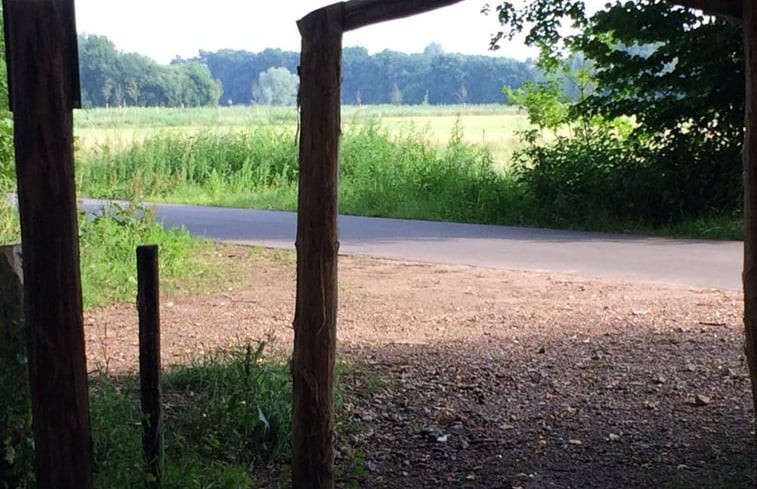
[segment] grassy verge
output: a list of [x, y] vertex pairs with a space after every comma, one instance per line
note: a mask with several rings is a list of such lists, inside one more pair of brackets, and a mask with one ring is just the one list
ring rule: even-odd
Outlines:
[[[426, 132], [417, 131], [394, 136], [377, 123], [357, 127], [344, 134], [341, 153], [340, 211], [349, 214], [491, 223], [527, 223], [522, 217], [526, 211], [522, 188], [507, 172], [497, 171], [490, 154], [486, 149], [464, 142], [461, 125], [454, 126], [447, 145], [441, 148], [428, 144]], [[126, 150], [113, 153], [105, 152], [81, 160], [78, 169], [78, 181], [81, 193], [97, 197], [128, 198], [140, 197], [153, 200], [230, 206], [286, 209], [295, 209], [298, 171], [294, 131], [261, 127], [242, 133], [209, 133], [193, 135], [159, 134]]]
[[[164, 423], [163, 489], [246, 489], [253, 487], [288, 487], [291, 449], [291, 379], [287, 362], [265, 354], [261, 344], [217, 352], [190, 364], [167, 369], [163, 375]], [[137, 378], [131, 375], [114, 377], [102, 371], [90, 378], [90, 407], [95, 467], [95, 486], [99, 489], [124, 489], [149, 486], [151, 478], [142, 459], [141, 418]], [[364, 465], [365, 453], [350, 447], [351, 436], [366, 429], [351, 411], [354, 385], [358, 385], [362, 395], [380, 389], [384, 381], [373, 371], [360, 366], [340, 364], [336, 396], [339, 444], [342, 451], [337, 469], [338, 477], [353, 488], [368, 475]], [[26, 433], [18, 432], [12, 447], [15, 476], [5, 479], [0, 473], [0, 483], [11, 482], [11, 487], [22, 489], [34, 487], [32, 468], [33, 447], [26, 414]]]
[[[164, 371], [163, 382], [165, 425], [164, 488], [246, 489], [250, 487], [288, 487], [291, 427], [291, 381], [286, 358], [266, 354], [261, 345], [242, 347], [210, 354], [187, 365], [174, 366]], [[145, 241], [161, 244], [162, 289], [170, 295], [226, 290], [240, 271], [228, 269], [237, 266], [228, 254], [249, 252], [192, 240], [183, 230], [163, 231], [146, 209], [111, 207], [101, 214], [80, 219], [80, 233], [85, 303], [90, 307], [114, 302], [134, 300], [134, 246]], [[94, 451], [96, 488], [105, 489], [148, 487], [149, 481], [142, 458], [138, 381], [133, 375], [115, 376], [101, 370], [90, 377], [90, 409]], [[2, 423], [7, 429], [0, 454], [10, 465], [0, 464], [0, 487], [33, 488], [33, 443], [26, 385], [26, 368], [21, 334], [10, 343], [0, 343], [0, 397], [4, 404]], [[8, 205], [0, 209], [8, 219], [0, 237], [5, 242], [17, 241], [18, 219], [14, 207]], [[292, 252], [252, 249], [249, 253], [292, 264]], [[346, 461], [345, 476], [353, 479], [361, 474], [359, 457]], [[340, 371], [352, 379], [360, 372], [341, 365]], [[337, 387], [337, 407], [344, 409], [344, 391]], [[355, 426], [343, 426], [343, 430], [355, 430]]]
[[[80, 266], [84, 309], [88, 309], [116, 302], [133, 301], [136, 296], [136, 248], [139, 244], [150, 243], [159, 245], [161, 282], [164, 291], [171, 292], [187, 285], [186, 278], [212, 276], [215, 262], [208, 262], [209, 242], [191, 237], [186, 230], [178, 228], [164, 230], [161, 224], [155, 220], [150, 210], [136, 205], [122, 207], [114, 204], [96, 215], [79, 215]], [[0, 203], [0, 244], [19, 243], [19, 221], [17, 209], [8, 203]], [[198, 258], [206, 263], [198, 264]]]
[[[190, 365], [171, 368], [164, 373], [165, 426], [164, 489], [207, 488], [238, 489], [254, 487], [289, 487], [291, 423], [291, 381], [288, 364], [279, 358], [265, 355], [262, 344], [218, 352]], [[99, 489], [121, 489], [145, 486], [147, 481], [141, 457], [140, 418], [136, 378], [116, 378], [100, 375], [92, 379], [91, 398], [95, 456], [97, 462], [96, 485]], [[338, 478], [353, 488], [368, 475], [364, 465], [365, 454], [350, 447], [350, 437], [366, 429], [352, 413], [356, 384], [362, 396], [383, 389], [386, 381], [379, 374], [363, 365], [339, 363], [336, 392], [337, 432], [342, 450], [337, 469]]]
[[[189, 365], [173, 367], [164, 372], [163, 383], [165, 436], [163, 461], [164, 489], [247, 489], [265, 481], [276, 480], [289, 457], [291, 426], [291, 385], [287, 364], [275, 358], [264, 357], [262, 345], [220, 352]], [[99, 372], [90, 379], [90, 411], [95, 467], [95, 486], [99, 489], [125, 489], [151, 486], [142, 455], [141, 416], [139, 404], [138, 379], [132, 376], [114, 377]], [[28, 409], [20, 402], [14, 402], [5, 422], [13, 426], [3, 454], [11, 462], [12, 472], [0, 474], [0, 486], [27, 489], [34, 487], [33, 464], [33, 445]], [[9, 392], [2, 392], [7, 400]]]
[[[513, 170], [499, 166], [485, 147], [466, 142], [461, 122], [452, 126], [446, 145], [440, 146], [429, 141], [429, 132], [409, 124], [402, 132], [392, 131], [375, 121], [352, 126], [345, 132], [341, 145], [340, 212], [347, 214], [433, 220], [550, 227], [555, 226], [589, 230], [736, 240], [742, 235], [741, 217], [715, 214], [668, 225], [649, 226], [642, 222], [628, 222], [599, 217], [581, 216], [581, 222], [574, 225], [546, 209], [540, 209], [526, 183]], [[90, 196], [127, 199], [145, 198], [150, 200], [236, 207], [291, 210], [296, 208], [298, 168], [295, 130], [288, 127], [258, 126], [248, 130], [233, 132], [158, 133], [122, 149], [101, 148], [81, 155], [77, 172], [80, 192]]]
[[80, 246], [82, 287], [84, 308], [88, 309], [115, 302], [133, 301], [136, 294], [136, 246], [146, 243], [159, 245], [160, 272], [164, 290], [172, 290], [176, 281], [183, 278], [191, 268], [187, 267], [191, 255], [201, 252], [208, 244], [200, 240], [191, 238], [186, 230], [177, 228], [166, 230], [154, 218], [150, 210], [136, 206], [120, 206], [115, 204], [94, 215], [80, 215]]
[[[286, 459], [289, 450], [290, 384], [288, 369], [283, 360], [263, 355], [263, 349], [249, 347], [210, 355], [190, 365], [174, 367], [165, 373], [164, 389], [166, 416], [165, 488], [248, 488], [255, 482], [252, 476], [261, 474], [268, 478], [268, 465]], [[134, 248], [138, 243], [147, 242], [159, 244], [161, 252], [161, 278], [164, 291], [173, 294], [206, 292], [229, 284], [217, 276], [224, 273], [217, 251], [207, 243], [191, 239], [185, 230], [164, 231], [146, 209], [112, 207], [98, 215], [80, 217], [80, 236], [84, 304], [89, 308], [114, 302], [133, 301], [136, 289]], [[136, 378], [130, 377], [112, 377], [103, 372], [91, 377], [90, 404], [95, 456], [97, 488], [147, 487], [141, 452], [140, 419]], [[33, 447], [27, 391], [23, 332], [19, 329], [18, 334], [0, 343], [0, 397], [3, 403], [1, 456], [8, 464], [0, 463], [0, 487], [33, 488]], [[4, 225], [0, 233], [0, 242], [9, 243], [18, 241], [18, 217], [14, 206], [0, 205]]]

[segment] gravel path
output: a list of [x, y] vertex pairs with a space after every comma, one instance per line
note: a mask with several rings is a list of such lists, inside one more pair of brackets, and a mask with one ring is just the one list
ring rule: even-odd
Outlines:
[[[341, 426], [353, 426], [336, 443], [345, 488], [351, 480], [366, 488], [444, 487], [499, 488], [659, 488], [754, 487], [753, 421], [742, 344], [740, 294], [732, 291], [635, 282], [606, 281], [562, 275], [348, 257], [340, 261], [339, 349], [341, 358], [359, 368], [360, 374], [343, 378], [347, 398]], [[263, 339], [285, 354], [291, 348], [294, 293], [294, 262], [290, 254], [279, 252], [250, 253], [246, 248], [225, 246], [217, 250], [230, 263], [225, 293], [164, 297], [162, 313], [164, 362], [172, 364], [220, 347]], [[136, 313], [132, 305], [117, 305], [91, 312], [85, 317], [90, 367], [121, 371], [135, 369], [137, 354]]]

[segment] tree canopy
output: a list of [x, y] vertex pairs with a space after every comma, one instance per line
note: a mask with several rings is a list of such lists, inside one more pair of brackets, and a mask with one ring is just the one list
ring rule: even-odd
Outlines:
[[114, 44], [104, 36], [90, 35], [79, 35], [79, 49], [82, 97], [84, 106], [197, 106], [217, 105], [221, 91], [220, 83], [214, 80], [206, 67], [196, 62], [179, 63], [168, 66], [161, 65], [149, 58], [135, 53], [123, 53], [117, 50]]
[[294, 105], [296, 101], [299, 79], [296, 74], [283, 67], [272, 67], [259, 74], [257, 83], [252, 86], [252, 95], [255, 102], [265, 105]]
[[[527, 41], [542, 48], [539, 64], [552, 78], [545, 84], [529, 85], [528, 93], [516, 93], [537, 123], [557, 131], [556, 144], [545, 144], [532, 139], [524, 171], [554, 214], [559, 225], [558, 203], [563, 202], [563, 212], [591, 216], [599, 211], [603, 218], [637, 219], [655, 225], [716, 213], [729, 215], [741, 209], [741, 150], [744, 131], [744, 87], [743, 50], [738, 27], [731, 22], [659, 0], [614, 3], [587, 17], [582, 1], [567, 0], [555, 2], [533, 1], [517, 10], [509, 3], [498, 9], [500, 18], [510, 29], [495, 37], [495, 43], [534, 22], [528, 31]], [[570, 104], [553, 90], [563, 76], [578, 78], [582, 94]], [[569, 136], [557, 130], [562, 124], [575, 127]], [[561, 27], [569, 22], [574, 31], [562, 36]], [[627, 130], [613, 122], [624, 117]], [[583, 67], [577, 71], [575, 62], [580, 59]], [[605, 189], [595, 194], [589, 189]]]
[[[459, 103], [461, 86], [467, 89], [467, 103], [504, 103], [501, 91], [502, 85], [519, 86], [537, 76], [533, 64], [502, 57], [464, 55], [444, 52], [439, 44], [431, 44], [424, 52], [410, 54], [387, 50], [371, 55], [364, 47], [346, 47], [343, 51], [343, 69], [342, 102], [346, 104], [371, 104], [392, 103], [399, 94], [403, 104], [450, 104]], [[299, 63], [299, 53], [274, 49], [267, 49], [257, 53], [233, 50], [223, 50], [215, 52], [201, 51], [198, 57], [193, 60], [207, 66], [215, 78], [221, 81], [223, 86], [222, 103], [241, 104], [250, 104], [250, 87], [256, 83], [260, 74], [271, 68], [285, 68], [294, 74]]]

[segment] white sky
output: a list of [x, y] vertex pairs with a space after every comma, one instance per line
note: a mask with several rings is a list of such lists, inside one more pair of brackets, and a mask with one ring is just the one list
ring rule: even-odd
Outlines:
[[[144, 54], [162, 63], [167, 63], [177, 55], [187, 58], [197, 55], [199, 49], [214, 51], [226, 48], [258, 52], [268, 47], [299, 51], [300, 37], [294, 22], [312, 10], [330, 4], [334, 0], [281, 0], [277, 1], [239, 0], [76, 0], [77, 27], [80, 33], [105, 35], [113, 41], [119, 50]], [[445, 51], [469, 54], [490, 54], [487, 49], [490, 34], [499, 30], [495, 15], [485, 16], [479, 12], [485, 0], [465, 0], [458, 4], [413, 17], [371, 26], [344, 35], [344, 46], [363, 45], [372, 53], [387, 49], [408, 52], [419, 52], [432, 41], [442, 45]], [[521, 59], [537, 55], [518, 42], [502, 46], [497, 55]], [[589, 0], [590, 3], [604, 0]]]

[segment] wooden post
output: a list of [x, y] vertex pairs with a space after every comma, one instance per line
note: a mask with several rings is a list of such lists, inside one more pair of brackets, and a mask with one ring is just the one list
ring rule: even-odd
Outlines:
[[[3, 455], [3, 447], [8, 438], [13, 436], [12, 431], [13, 427], [5, 425], [5, 416], [8, 403], [27, 403], [27, 376], [25, 366], [19, 360], [19, 355], [25, 353], [23, 327], [23, 285], [21, 255], [21, 249], [19, 245], [0, 246], [0, 366], [3, 370], [3, 378], [10, 384], [3, 386], [14, 395], [13, 399], [4, 399], [0, 404], [0, 480], [5, 476], [9, 476], [12, 470], [12, 466]], [[9, 480], [10, 486], [13, 487], [14, 481]]]
[[743, 276], [744, 298], [744, 319], [746, 338], [746, 352], [752, 386], [753, 405], [757, 414], [757, 8], [752, 1], [744, 0], [743, 27], [745, 52], [746, 94], [745, 119], [746, 132], [743, 153], [745, 233], [744, 238], [744, 267]]
[[160, 487], [162, 482], [163, 427], [162, 416], [160, 379], [161, 375], [160, 336], [158, 245], [141, 245], [137, 249], [138, 287], [137, 304], [139, 319], [139, 351], [141, 400], [143, 432], [143, 450], [148, 469], [154, 480], [154, 487]]
[[297, 23], [302, 36], [300, 75], [301, 130], [299, 152], [300, 161], [297, 239], [297, 279], [292, 368], [293, 383], [292, 484], [297, 489], [334, 488], [333, 459], [334, 421], [333, 408], [337, 299], [337, 257], [339, 245], [337, 234], [338, 155], [339, 151], [342, 35], [343, 9], [340, 3], [313, 12]]
[[337, 231], [342, 37], [344, 31], [383, 21], [412, 15], [455, 3], [461, 0], [354, 0], [335, 4], [312, 12], [297, 23], [302, 39], [299, 92], [301, 127], [299, 154], [300, 165], [296, 248], [297, 252], [297, 284], [294, 326], [295, 334], [292, 364], [293, 392], [292, 449], [292, 484], [295, 489], [329, 489], [334, 487], [333, 461], [334, 415], [333, 403], [336, 338], [338, 235]]
[[14, 140], [23, 259], [25, 314], [28, 335], [29, 377], [36, 456], [36, 484], [39, 489], [89, 489], [93, 487], [91, 440], [80, 278], [77, 215], [74, 179], [72, 110], [78, 103], [76, 84], [78, 68], [73, 0], [6, 0], [4, 8], [9, 77], [15, 133]]

